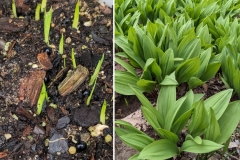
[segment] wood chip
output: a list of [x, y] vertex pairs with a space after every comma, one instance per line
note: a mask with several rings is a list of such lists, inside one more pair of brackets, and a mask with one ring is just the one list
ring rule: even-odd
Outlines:
[[6, 17], [2, 18], [0, 18], [0, 32], [15, 32], [24, 31], [26, 27], [28, 24], [28, 20], [24, 18], [11, 18], [13, 19]]
[[29, 124], [23, 131], [22, 136], [23, 137], [25, 137], [30, 134], [31, 128]]
[[29, 102], [31, 107], [35, 105], [36, 104], [39, 97], [40, 92], [42, 87], [43, 81], [46, 74], [46, 71], [40, 70], [36, 70], [32, 72], [31, 72], [30, 76], [25, 77], [22, 81], [21, 86], [20, 84], [19, 95], [20, 100], [26, 100], [26, 102]]
[[49, 58], [47, 53], [45, 52], [39, 54], [38, 53], [37, 58], [43, 69], [48, 70], [52, 69], [53, 66]]
[[23, 117], [27, 118], [29, 120], [34, 120], [34, 117], [33, 116], [29, 111], [22, 107], [17, 107], [15, 111], [15, 115], [16, 114]]
[[0, 152], [0, 159], [6, 157], [8, 155], [7, 152], [3, 151], [4, 152]]

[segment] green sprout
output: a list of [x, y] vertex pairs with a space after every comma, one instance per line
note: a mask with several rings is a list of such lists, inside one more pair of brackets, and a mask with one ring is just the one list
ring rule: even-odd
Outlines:
[[74, 53], [74, 49], [72, 47], [72, 51], [71, 55], [73, 67], [74, 69], [78, 67], [76, 67], [76, 62]]
[[35, 19], [36, 21], [40, 20], [40, 10], [41, 4], [38, 4], [35, 11]]
[[43, 81], [42, 90], [41, 88], [41, 93], [40, 93], [37, 105], [37, 114], [39, 115], [41, 113], [42, 109], [42, 107], [45, 101], [49, 101], [48, 95], [46, 89], [45, 83]]
[[74, 28], [78, 30], [78, 26], [77, 28], [78, 24], [79, 18], [79, 7], [80, 5], [79, 0], [78, 0], [76, 4], [74, 15], [74, 17], [73, 21], [72, 28]]
[[17, 18], [16, 6], [15, 1], [16, 0], [12, 0], [12, 11], [15, 18]]
[[41, 7], [41, 12], [44, 12], [46, 8], [47, 0], [42, 0]]
[[91, 77], [89, 84], [89, 86], [93, 84], [95, 80], [96, 79], [99, 72], [104, 59], [104, 55], [103, 53], [101, 60], [99, 60], [99, 61], [93, 75]]
[[64, 38], [63, 34], [62, 34], [59, 45], [59, 53], [62, 54], [63, 54], [64, 48]]
[[105, 124], [106, 116], [105, 116], [107, 104], [106, 105], [106, 101], [105, 98], [101, 109], [100, 118], [100, 122], [103, 124]]
[[90, 94], [87, 99], [87, 104], [86, 102], [87, 106], [90, 104], [90, 101], [92, 97], [96, 84], [97, 79], [96, 81], [95, 79], [93, 87]]
[[51, 23], [52, 15], [52, 6], [48, 12], [47, 13], [45, 8], [44, 15], [44, 36], [45, 44], [46, 42], [48, 46], [49, 44], [49, 35]]

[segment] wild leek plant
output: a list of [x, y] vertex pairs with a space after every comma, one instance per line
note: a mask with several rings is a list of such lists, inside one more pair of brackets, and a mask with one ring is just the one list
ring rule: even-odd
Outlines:
[[45, 102], [46, 104], [46, 100], [48, 103], [49, 100], [48, 95], [46, 89], [45, 83], [43, 82], [41, 91], [39, 97], [37, 105], [37, 114], [39, 115], [41, 113], [43, 105], [44, 105]]
[[47, 0], [42, 0], [41, 7], [41, 12], [44, 12], [46, 9]]
[[[224, 143], [228, 140], [238, 124], [240, 111], [240, 101], [236, 101], [229, 103], [232, 95], [232, 89], [222, 91], [210, 97], [204, 101], [202, 100], [203, 94], [194, 94], [192, 90], [188, 91], [185, 96], [177, 100], [176, 97], [176, 87], [178, 84], [173, 74], [166, 77], [161, 84], [161, 87], [157, 101], [156, 108], [154, 108], [151, 102], [140, 92], [131, 87], [135, 93], [142, 105], [141, 109], [145, 118], [159, 136], [160, 140], [155, 140], [144, 133], [133, 127], [130, 123], [120, 120], [116, 121], [116, 132], [120, 139], [126, 144], [140, 152], [129, 158], [158, 160], [160, 156], [163, 159], [167, 159], [176, 156], [181, 155], [182, 152], [188, 152], [198, 154], [196, 159], [201, 159], [203, 160], [208, 159], [218, 150], [224, 147]], [[187, 131], [184, 142], [179, 141], [179, 133], [180, 135], [186, 126], [187, 127]]]
[[45, 8], [44, 15], [44, 40], [47, 45], [49, 45], [49, 34], [51, 25], [52, 13], [52, 6], [48, 12], [47, 13]]
[[103, 102], [100, 114], [100, 122], [103, 124], [105, 124], [106, 116], [106, 112], [107, 104], [105, 99], [104, 98], [104, 102]]
[[41, 4], [37, 4], [37, 6], [35, 12], [35, 19], [36, 21], [40, 20], [40, 12]]
[[104, 59], [104, 55], [103, 53], [101, 60], [100, 59], [95, 70], [93, 74], [90, 79], [89, 86], [93, 84], [97, 77], [99, 72]]
[[87, 103], [86, 101], [87, 106], [89, 106], [90, 102], [91, 99], [95, 88], [97, 79], [95, 79], [94, 84], [92, 88], [91, 92], [87, 99]]
[[72, 64], [74, 69], [77, 68], [76, 63], [74, 52], [74, 49], [72, 48], [71, 56], [72, 60]]
[[63, 34], [62, 34], [59, 45], [59, 53], [62, 54], [63, 54], [64, 50], [64, 38]]
[[17, 18], [17, 16], [16, 5], [15, 0], [12, 0], [12, 11], [15, 18]]
[[74, 28], [78, 30], [79, 15], [79, 7], [80, 5], [79, 0], [78, 0], [76, 4], [74, 13], [74, 17], [72, 25], [72, 28]]

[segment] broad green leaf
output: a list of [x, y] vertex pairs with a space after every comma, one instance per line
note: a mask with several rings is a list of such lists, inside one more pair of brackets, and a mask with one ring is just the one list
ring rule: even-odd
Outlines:
[[204, 74], [206, 70], [211, 56], [212, 48], [208, 48], [208, 49], [201, 53], [200, 55], [200, 59], [201, 63], [199, 71], [196, 76], [199, 78]]
[[130, 73], [134, 76], [138, 77], [138, 76], [136, 72], [133, 67], [124, 61], [116, 57], [115, 60], [116, 62], [122, 66]]
[[[195, 33], [194, 28], [192, 28], [189, 33], [188, 35], [184, 36], [182, 40], [178, 46], [178, 53], [185, 54], [189, 54], [187, 53], [183, 53], [183, 51], [184, 51], [186, 46], [192, 41], [196, 38], [196, 37]], [[182, 56], [181, 58], [183, 58]]]
[[166, 121], [165, 122], [164, 129], [170, 130], [173, 124], [175, 118], [179, 110], [182, 106], [183, 102], [185, 101], [186, 97], [183, 97], [179, 99], [173, 104], [174, 105], [170, 107], [165, 118]]
[[[116, 129], [115, 127], [117, 135], [120, 136], [125, 135], [120, 133], [133, 133], [142, 134], [146, 134], [141, 131], [137, 129], [128, 122], [121, 120], [117, 120], [116, 122], [115, 120], [115, 125], [118, 125], [125, 128], [123, 129], [124, 128], [119, 128], [116, 126]], [[117, 129], [127, 130], [124, 132], [118, 132], [121, 134], [118, 134]]]
[[162, 76], [165, 77], [166, 75], [170, 75], [174, 70], [174, 54], [172, 49], [168, 49], [164, 54], [161, 60], [160, 61], [160, 66], [162, 70]]
[[150, 92], [153, 91], [156, 85], [156, 81], [147, 80], [143, 79], [139, 79], [137, 82], [137, 85], [145, 90]]
[[204, 137], [205, 139], [210, 140], [215, 142], [215, 141], [220, 135], [220, 130], [219, 125], [215, 116], [214, 110], [211, 107], [210, 110], [210, 123], [208, 127], [205, 132]]
[[142, 108], [141, 106], [142, 112], [144, 116], [144, 117], [147, 121], [154, 129], [159, 135], [160, 136], [162, 137], [163, 136], [159, 130], [157, 129], [161, 128], [161, 127], [160, 123], [159, 123], [157, 118], [152, 110], [146, 107], [142, 106]]
[[158, 56], [155, 44], [153, 42], [147, 35], [143, 35], [142, 47], [143, 49], [145, 61], [150, 58], [152, 58], [156, 59], [157, 64], [158, 62]]
[[[156, 109], [157, 109], [161, 117], [163, 117], [163, 120], [166, 120], [166, 116], [170, 108], [173, 107], [174, 102], [175, 104], [176, 98], [176, 86], [162, 86], [159, 93], [157, 101]], [[162, 123], [165, 124], [165, 121]]]
[[201, 43], [204, 44], [211, 44], [211, 33], [210, 35], [208, 27], [206, 24], [203, 28], [202, 25], [203, 27], [203, 23], [200, 23], [202, 24], [197, 27], [197, 31], [196, 32], [197, 36], [201, 37], [201, 41], [202, 39]]
[[198, 78], [196, 77], [191, 77], [187, 83], [188, 83], [189, 89], [192, 89], [203, 84], [204, 84], [204, 82]]
[[188, 43], [181, 52], [179, 50], [179, 57], [184, 58], [186, 60], [192, 58], [193, 58], [199, 55], [201, 50], [201, 40], [198, 38], [197, 38], [193, 40]]
[[195, 96], [192, 90], [190, 90], [185, 94], [184, 98], [185, 96], [186, 98], [184, 102], [177, 113], [176, 117], [175, 115], [175, 120], [173, 121], [175, 121], [183, 114], [192, 108], [193, 100], [194, 100], [194, 96]]
[[177, 145], [170, 141], [166, 139], [160, 139], [162, 140], [158, 140], [150, 144], [142, 150], [139, 154], [138, 158], [141, 159], [159, 160], [162, 160], [170, 158], [178, 154], [179, 152]]
[[185, 141], [188, 140], [192, 140], [198, 144], [201, 145], [202, 144], [202, 140], [200, 136], [196, 136], [194, 139], [190, 134], [188, 134], [185, 139]]
[[130, 85], [137, 90], [141, 92], [150, 92], [149, 88], [146, 90], [145, 90], [146, 88], [141, 87], [137, 85], [138, 80], [140, 79], [134, 76], [130, 73], [123, 71], [116, 70], [115, 73], [115, 91], [118, 93], [125, 95], [132, 95], [136, 94], [131, 90], [130, 91], [129, 85]]
[[172, 127], [171, 131], [176, 134], [179, 134], [185, 126], [187, 124], [188, 120], [190, 117], [193, 111], [193, 109], [189, 109], [191, 110], [187, 111], [180, 116], [174, 123], [172, 126]]
[[209, 111], [210, 113], [210, 106], [213, 109], [217, 120], [219, 120], [219, 119], [225, 111], [229, 103], [230, 99], [232, 95], [232, 91], [234, 90], [231, 89], [227, 89], [229, 90], [225, 90], [218, 93], [210, 97], [206, 100], [204, 101], [205, 107], [208, 113]]
[[200, 68], [200, 61], [199, 57], [195, 57], [195, 58], [190, 59], [182, 63], [176, 68], [176, 73], [175, 71], [176, 78], [178, 82], [178, 83], [182, 83], [188, 81], [190, 78], [191, 77], [198, 73], [198, 72]]
[[130, 160], [140, 160], [137, 158], [139, 155], [140, 154], [135, 154], [129, 158], [127, 159]]
[[201, 135], [208, 126], [209, 125], [209, 121], [207, 112], [204, 106], [204, 102], [201, 100], [197, 102], [196, 102], [193, 104], [194, 108], [193, 114], [191, 118], [191, 120], [189, 124], [188, 129], [189, 132], [193, 137]]
[[[156, 62], [156, 60], [152, 58], [149, 58], [146, 62], [144, 68], [143, 75], [142, 73], [141, 79], [147, 79], [148, 77], [148, 80], [152, 80], [149, 78], [151, 78], [151, 73], [155, 75], [155, 77], [159, 83], [162, 81], [162, 71], [161, 69]], [[149, 73], [150, 75], [148, 75]]]
[[161, 129], [163, 125], [163, 119], [158, 112], [153, 106], [149, 100], [140, 92], [136, 90], [130, 86], [131, 88], [135, 93], [135, 94], [143, 106], [149, 109], [152, 113], [157, 119], [160, 126]]
[[175, 76], [175, 72], [173, 72], [173, 73], [168, 76], [169, 75], [165, 76], [164, 80], [159, 84], [162, 86], [177, 86], [178, 85], [178, 81], [177, 83]]
[[184, 142], [180, 150], [182, 153], [182, 151], [194, 153], [200, 154], [203, 153], [207, 153], [218, 150], [219, 149], [223, 147], [224, 146], [217, 143], [207, 140], [202, 140], [202, 144], [198, 144], [193, 140], [188, 140]]
[[216, 140], [217, 143], [221, 144], [227, 141], [227, 140], [231, 135], [234, 131], [238, 124], [240, 119], [240, 102], [239, 100], [230, 103], [225, 111], [221, 117], [218, 121], [220, 129], [220, 130], [221, 135]]
[[165, 129], [158, 129], [158, 131], [164, 136], [160, 138], [162, 138], [167, 139], [171, 141], [176, 144], [177, 144], [177, 143], [179, 139], [177, 135], [170, 131]]
[[126, 38], [122, 35], [115, 35], [115, 42], [117, 45], [118, 46], [128, 55], [128, 57], [136, 63], [142, 68], [143, 68], [145, 63], [144, 62], [141, 58], [134, 53], [132, 49], [129, 45], [127, 39], [128, 38]]
[[238, 69], [235, 70], [235, 75], [233, 81], [233, 87], [236, 92], [240, 98], [240, 70]]
[[221, 65], [221, 63], [219, 62], [214, 62], [216, 63], [212, 63], [208, 65], [206, 71], [200, 78], [202, 81], [207, 81], [214, 77], [215, 75], [218, 71]]
[[119, 137], [125, 144], [138, 151], [142, 151], [146, 146], [155, 141], [154, 140], [154, 139], [146, 135], [133, 133], [128, 134], [124, 135], [123, 135]]

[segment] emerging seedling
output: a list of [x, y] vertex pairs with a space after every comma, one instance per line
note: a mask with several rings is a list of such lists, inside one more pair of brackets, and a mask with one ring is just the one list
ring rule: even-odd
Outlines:
[[74, 28], [78, 30], [78, 26], [77, 28], [78, 24], [79, 18], [79, 7], [80, 5], [79, 0], [78, 0], [76, 4], [74, 15], [74, 20], [73, 21], [72, 28]]
[[17, 18], [16, 6], [15, 1], [16, 0], [12, 0], [12, 11], [15, 18]]
[[35, 11], [35, 19], [36, 21], [40, 20], [40, 12], [41, 4], [38, 4]]
[[100, 117], [100, 122], [103, 124], [105, 124], [106, 116], [105, 116], [107, 104], [106, 105], [106, 100], [104, 100], [101, 110]]
[[59, 53], [62, 54], [63, 54], [64, 48], [64, 38], [63, 34], [62, 34], [59, 45]]
[[92, 97], [96, 84], [97, 78], [95, 81], [91, 92], [87, 99], [87, 104], [86, 102], [87, 106], [90, 104], [90, 101]]
[[103, 53], [101, 60], [99, 60], [99, 61], [93, 75], [91, 77], [89, 84], [89, 86], [93, 84], [95, 80], [96, 79], [99, 72], [104, 59], [104, 55]]
[[71, 59], [72, 57], [72, 64], [74, 69], [77, 68], [76, 63], [74, 52], [74, 49], [72, 47]]
[[47, 0], [42, 0], [41, 7], [41, 12], [44, 12], [46, 8]]
[[45, 83], [43, 81], [42, 90], [41, 88], [41, 93], [40, 93], [37, 105], [37, 114], [39, 115], [41, 113], [42, 109], [43, 106], [46, 101], [49, 101], [48, 95], [46, 89]]
[[46, 42], [48, 46], [49, 44], [49, 35], [51, 23], [52, 15], [52, 6], [48, 12], [47, 13], [45, 8], [44, 16], [44, 36], [45, 44]]

